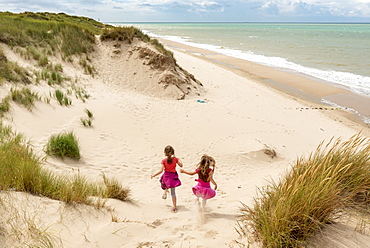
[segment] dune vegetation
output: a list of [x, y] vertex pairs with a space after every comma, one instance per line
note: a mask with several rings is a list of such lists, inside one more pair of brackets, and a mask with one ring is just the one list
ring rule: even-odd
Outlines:
[[13, 48], [17, 47], [17, 51], [27, 58], [38, 60], [41, 66], [49, 64], [47, 57], [51, 55], [57, 56], [62, 55], [64, 59], [74, 55], [79, 55], [86, 54], [92, 51], [95, 40], [95, 36], [101, 29], [88, 22], [81, 24], [75, 19], [63, 14], [37, 13], [24, 13], [20, 14], [0, 13], [0, 42], [8, 45]]
[[[38, 66], [43, 69], [36, 73], [37, 81], [44, 80], [48, 80], [49, 84], [58, 84], [67, 79], [61, 76], [63, 69], [59, 64], [54, 64], [50, 61], [50, 57], [60, 57], [66, 61], [73, 62], [76, 58], [87, 73], [92, 75], [95, 71], [89, 60], [89, 55], [94, 49], [96, 39], [96, 35], [100, 35], [101, 41], [110, 40], [131, 42], [135, 38], [150, 43], [161, 53], [165, 56], [174, 59], [172, 52], [166, 50], [162, 44], [155, 39], [151, 38], [135, 27], [115, 27], [101, 23], [89, 18], [83, 17], [70, 16], [63, 13], [58, 14], [46, 13], [35, 13], [27, 12], [19, 14], [15, 14], [7, 12], [0, 12], [0, 42], [11, 47], [24, 58], [37, 61]], [[0, 48], [0, 83], [5, 80], [15, 82], [31, 83], [30, 78], [32, 74], [15, 63], [8, 61]]]
[[[19, 14], [15, 14], [7, 12], [0, 12], [0, 44], [4, 44], [10, 47], [23, 58], [32, 61], [38, 69], [31, 71], [7, 59], [0, 46], [0, 84], [7, 82], [12, 84], [9, 94], [1, 99], [0, 106], [0, 115], [3, 116], [10, 110], [12, 102], [31, 110], [36, 102], [42, 100], [38, 93], [31, 90], [28, 86], [34, 84], [46, 83], [50, 86], [60, 86], [51, 94], [62, 105], [69, 106], [72, 102], [61, 89], [67, 81], [72, 85], [72, 89], [75, 93], [77, 98], [84, 99], [89, 98], [87, 94], [71, 83], [72, 80], [64, 75], [62, 65], [58, 63], [52, 64], [52, 58], [57, 58], [72, 63], [76, 60], [80, 66], [92, 75], [94, 70], [89, 61], [89, 55], [94, 49], [96, 35], [100, 35], [105, 30], [112, 30], [112, 26], [106, 25], [89, 18], [72, 16], [66, 14], [36, 13], [27, 12]], [[11, 129], [0, 124], [0, 190], [20, 191], [43, 196], [69, 203], [80, 203], [99, 206], [105, 201], [96, 201], [91, 197], [108, 198], [116, 198], [124, 201], [129, 199], [130, 189], [120, 185], [116, 179], [103, 176], [101, 183], [92, 183], [86, 178], [78, 174], [72, 175], [63, 175], [57, 174], [43, 167], [41, 159], [35, 155], [30, 147], [23, 137], [14, 133]], [[61, 158], [69, 157], [79, 160], [80, 156], [77, 138], [72, 134], [60, 134], [51, 136], [46, 149], [47, 154]]]
[[137, 38], [145, 42], [150, 43], [162, 54], [173, 59], [174, 61], [173, 53], [165, 48], [157, 39], [153, 39], [148, 36], [138, 29], [134, 27], [117, 27], [113, 29], [105, 29], [101, 35], [101, 40], [103, 41], [107, 40], [122, 41], [129, 43], [133, 42], [134, 38]]
[[308, 239], [317, 233], [325, 224], [329, 224], [345, 213], [354, 210], [370, 214], [370, 139], [362, 137], [358, 134], [347, 141], [333, 140], [326, 145], [322, 144], [307, 158], [300, 158], [285, 177], [278, 182], [272, 182], [260, 191], [260, 196], [255, 198], [253, 207], [244, 205], [241, 209], [241, 213], [239, 225], [241, 234], [250, 228], [254, 234], [254, 238], [265, 247], [275, 248], [280, 247], [306, 247]]
[[[104, 201], [95, 201], [92, 196], [104, 198], [116, 198], [122, 200], [129, 200], [130, 189], [121, 186], [117, 180], [113, 178], [108, 178], [104, 175], [100, 183], [92, 183], [85, 177], [79, 174], [72, 175], [66, 174], [57, 174], [42, 166], [41, 159], [34, 154], [32, 150], [21, 135], [15, 133], [8, 127], [0, 125], [0, 190], [8, 190], [26, 192], [37, 195], [45, 196], [56, 200], [60, 200], [69, 203], [82, 203], [99, 207]], [[59, 156], [63, 157], [70, 156], [74, 158], [79, 155], [79, 151], [76, 152], [77, 141], [72, 134], [61, 134], [51, 138], [51, 141], [48, 147]]]

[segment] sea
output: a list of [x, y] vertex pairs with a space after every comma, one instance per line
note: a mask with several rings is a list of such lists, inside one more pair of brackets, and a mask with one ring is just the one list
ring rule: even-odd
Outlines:
[[[151, 22], [129, 23], [110, 23], [116, 26], [135, 26], [150, 36], [156, 38], [162, 38], [201, 48], [283, 70], [306, 74], [326, 82], [349, 90], [363, 97], [370, 98], [370, 23], [213, 23], [182, 23]], [[370, 118], [362, 118], [366, 123], [370, 123]]]

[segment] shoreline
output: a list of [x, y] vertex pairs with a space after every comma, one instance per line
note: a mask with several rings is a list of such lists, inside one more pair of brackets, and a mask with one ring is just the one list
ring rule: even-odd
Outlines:
[[[351, 121], [358, 123], [369, 129], [370, 123], [366, 123], [365, 120], [370, 121], [370, 109], [364, 106], [370, 106], [370, 98], [362, 96], [344, 88], [344, 86], [338, 85], [298, 72], [282, 70], [278, 68], [270, 67], [253, 62], [221, 54], [201, 48], [194, 47], [167, 39], [159, 38], [160, 42], [172, 49], [189, 54], [201, 59], [215, 63], [240, 75], [247, 77], [252, 80], [271, 87], [279, 91], [302, 100], [321, 107], [333, 109], [338, 109], [342, 110], [342, 115]], [[337, 106], [335, 107], [322, 101], [329, 101]]]

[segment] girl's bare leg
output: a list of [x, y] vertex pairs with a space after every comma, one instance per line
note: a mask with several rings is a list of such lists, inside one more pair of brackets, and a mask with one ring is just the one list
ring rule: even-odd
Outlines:
[[162, 199], [166, 199], [167, 197], [168, 189], [165, 189], [163, 195], [162, 194]]
[[177, 200], [175, 190], [175, 188], [171, 188], [171, 193], [173, 205], [173, 212], [177, 212]]
[[202, 199], [201, 203], [202, 201], [201, 205], [203, 206], [201, 206], [203, 211], [205, 210], [206, 202], [207, 200], [206, 199]]
[[177, 198], [176, 197], [172, 197], [173, 207], [174, 212], [177, 212]]

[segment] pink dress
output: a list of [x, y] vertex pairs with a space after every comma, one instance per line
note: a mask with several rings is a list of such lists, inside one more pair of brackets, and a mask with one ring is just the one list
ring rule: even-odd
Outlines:
[[163, 190], [177, 187], [181, 185], [181, 181], [180, 180], [177, 172], [176, 171], [176, 165], [178, 161], [178, 159], [174, 157], [172, 159], [172, 163], [170, 164], [167, 163], [167, 159], [163, 159], [162, 162], [162, 163], [164, 166], [164, 170], [165, 170], [160, 179], [161, 187]]
[[[198, 197], [200, 197], [206, 200], [215, 197], [216, 193], [216, 191], [211, 188], [210, 183], [211, 182], [204, 182], [199, 178], [195, 180], [198, 181], [198, 184], [192, 188], [193, 193]], [[198, 169], [196, 169], [197, 174], [198, 173]], [[212, 170], [211, 168], [209, 172], [213, 171]]]

